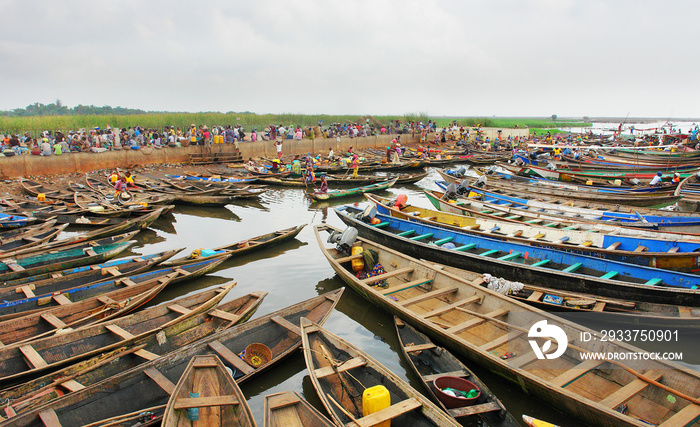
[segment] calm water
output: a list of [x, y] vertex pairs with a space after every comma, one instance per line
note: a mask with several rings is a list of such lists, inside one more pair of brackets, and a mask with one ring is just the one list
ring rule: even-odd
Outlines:
[[[317, 224], [323, 221], [343, 229], [343, 224], [328, 204], [313, 203], [299, 189], [272, 189], [256, 201], [241, 202], [222, 208], [200, 208], [177, 206], [173, 218], [158, 220], [151, 229], [139, 233], [132, 254], [144, 254], [184, 247], [184, 255], [195, 249], [220, 246], [299, 224]], [[270, 292], [255, 315], [265, 314], [345, 285], [336, 275], [319, 250], [311, 226], [307, 226], [295, 240], [276, 248], [229, 260], [213, 273], [199, 279], [182, 283], [164, 291], [152, 304], [157, 304], [233, 280], [239, 284], [227, 295], [227, 301], [257, 290]], [[391, 317], [347, 288], [340, 302], [325, 324], [327, 329], [359, 347], [420, 390], [423, 384], [409, 370], [401, 356]], [[241, 387], [258, 421], [262, 426], [263, 397], [268, 394], [288, 390], [297, 391], [324, 413], [323, 409], [307, 375], [302, 354], [300, 352]], [[570, 418], [522, 393], [519, 389], [484, 370], [469, 365], [518, 419], [524, 413], [564, 426], [575, 425]], [[434, 189], [433, 180], [440, 177], [434, 172], [416, 185], [388, 190], [384, 195], [404, 193], [408, 195], [410, 204], [431, 207], [422, 195], [421, 188]], [[684, 351], [685, 362], [700, 365], [700, 348], [695, 340], [684, 339], [674, 351]], [[340, 204], [364, 202], [364, 197], [341, 200]]]

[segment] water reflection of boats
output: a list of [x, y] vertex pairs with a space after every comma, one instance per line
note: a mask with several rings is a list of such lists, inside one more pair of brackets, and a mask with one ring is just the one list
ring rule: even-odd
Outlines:
[[259, 250], [249, 254], [243, 254], [243, 255], [231, 258], [224, 262], [219, 269], [245, 265], [249, 263], [249, 262], [277, 257], [289, 251], [308, 245], [308, 242], [304, 242], [297, 239], [293, 239], [287, 242], [284, 242], [272, 247]]
[[153, 223], [150, 228], [164, 232], [168, 234], [176, 234], [176, 230], [174, 224], [178, 221], [172, 216], [164, 218], [160, 218]]
[[222, 219], [232, 221], [240, 222], [241, 218], [229, 209], [220, 207], [208, 207], [185, 205], [177, 205], [174, 211], [175, 214], [181, 214], [201, 217], [204, 218], [211, 218]]
[[[234, 199], [229, 205], [236, 207], [245, 207], [254, 208], [263, 211], [269, 211], [269, 209], [262, 204], [259, 200], [253, 199]], [[264, 195], [260, 197], [266, 197]]]

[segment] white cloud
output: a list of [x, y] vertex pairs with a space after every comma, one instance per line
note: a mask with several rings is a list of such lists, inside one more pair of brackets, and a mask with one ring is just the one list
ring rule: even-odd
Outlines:
[[256, 2], [205, 0], [195, 3], [179, 1], [36, 0], [31, 2], [0, 0], [3, 29], [0, 35], [2, 97], [0, 110], [60, 99], [66, 104], [118, 105], [153, 110], [194, 111], [230, 111], [383, 114], [422, 111], [437, 115], [611, 115], [666, 116], [671, 109], [677, 116], [698, 116], [695, 43], [700, 34], [694, 18], [698, 16], [700, 4], [694, 1], [634, 2], [535, 0], [460, 1], [426, 0], [362, 0], [351, 2], [261, 0]]

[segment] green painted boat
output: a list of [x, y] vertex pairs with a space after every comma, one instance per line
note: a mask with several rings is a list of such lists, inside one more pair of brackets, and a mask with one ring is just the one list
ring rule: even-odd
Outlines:
[[65, 249], [60, 249], [54, 252], [33, 253], [0, 260], [0, 283], [8, 280], [60, 270], [66, 269], [83, 265], [97, 263], [114, 257], [137, 242], [129, 240], [138, 232], [131, 232], [92, 242], [106, 242], [101, 244], [97, 244]]
[[395, 184], [398, 178], [392, 178], [394, 179], [374, 184], [353, 188], [341, 190], [330, 190], [325, 193], [315, 192], [308, 195], [315, 200], [320, 201], [350, 196], [387, 189]]

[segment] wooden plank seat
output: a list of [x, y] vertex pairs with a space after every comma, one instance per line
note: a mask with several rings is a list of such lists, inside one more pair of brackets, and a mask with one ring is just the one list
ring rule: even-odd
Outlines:
[[543, 292], [537, 291], [533, 291], [531, 295], [527, 297], [527, 300], [530, 301], [539, 301], [540, 299], [544, 294]]
[[362, 259], [363, 258], [363, 254], [361, 253], [353, 255], [352, 255], [345, 257], [340, 258], [336, 258], [335, 261], [342, 264], [343, 263], [358, 259]]
[[416, 352], [432, 349], [437, 347], [434, 343], [428, 343], [426, 344], [410, 345], [404, 346], [404, 348], [407, 353]]
[[454, 250], [463, 252], [464, 251], [472, 249], [476, 247], [476, 243], [469, 243], [471, 244], [466, 244], [462, 246], [455, 248]]
[[214, 317], [231, 322], [235, 322], [239, 320], [240, 316], [230, 313], [219, 309], [215, 309], [207, 313], [211, 316]]
[[458, 371], [443, 372], [443, 373], [427, 375], [421, 376], [425, 382], [433, 382], [437, 378], [444, 376], [450, 376], [464, 378], [468, 378], [470, 375], [470, 373], [464, 370], [456, 370]]
[[450, 288], [446, 288], [436, 289], [414, 297], [399, 302], [400, 305], [406, 307], [410, 305], [422, 302], [428, 300], [436, 298], [444, 295], [453, 293], [458, 291], [458, 287], [452, 287]]
[[677, 253], [680, 249], [680, 247], [676, 246], [677, 247], [673, 247], [668, 250], [667, 253]]
[[166, 307], [170, 310], [173, 311], [182, 315], [187, 315], [189, 314], [193, 311], [189, 309], [178, 304], [171, 304]]
[[15, 289], [16, 294], [17, 293], [22, 293], [26, 296], [24, 297], [27, 298], [35, 297], [35, 295], [33, 292], [34, 288], [35, 290], [35, 285], [31, 284], [27, 285], [23, 285]]
[[561, 387], [565, 387], [603, 363], [605, 361], [597, 360], [586, 360], [569, 369], [565, 372], [550, 380], [550, 384]]
[[402, 268], [398, 269], [382, 274], [364, 279], [361, 281], [365, 284], [369, 284], [378, 282], [383, 280], [389, 278], [403, 274], [412, 273], [415, 269], [411, 267]]
[[201, 407], [221, 406], [234, 405], [239, 405], [240, 403], [235, 395], [222, 395], [220, 396], [214, 396], [191, 398], [179, 398], [175, 400], [173, 408], [176, 410]]
[[29, 366], [33, 369], [41, 368], [49, 365], [34, 348], [30, 345], [19, 346], [20, 353], [21, 352], [25, 358], [25, 359]]
[[71, 379], [71, 380], [64, 381], [58, 385], [64, 388], [70, 392], [76, 392], [85, 388], [86, 387], [75, 380]]
[[60, 329], [67, 328], [67, 325], [60, 319], [53, 314], [51, 313], [43, 313], [40, 317], [47, 322], [57, 329]]
[[501, 346], [506, 343], [511, 339], [515, 339], [523, 333], [520, 332], [515, 334], [511, 333], [506, 333], [497, 338], [486, 343], [480, 346], [480, 349], [487, 351], [490, 351]]
[[158, 370], [152, 367], [144, 370], [144, 374], [150, 378], [164, 391], [169, 395], [171, 395], [175, 389], [176, 385], [167, 378]]
[[283, 327], [298, 336], [301, 336], [301, 331], [299, 326], [292, 323], [283, 317], [282, 317], [278, 315], [271, 318], [272, 321], [277, 324]]
[[538, 267], [543, 266], [551, 262], [551, 260], [549, 259], [543, 259], [531, 265], [533, 267]]
[[446, 306], [421, 314], [420, 317], [426, 319], [429, 317], [437, 316], [447, 312], [455, 309], [460, 306], [480, 301], [482, 297], [477, 295], [472, 296], [455, 302]]
[[66, 296], [65, 294], [59, 294], [57, 295], [53, 295], [53, 300], [57, 302], [60, 305], [68, 305], [72, 303]]
[[464, 417], [487, 412], [499, 411], [503, 409], [497, 402], [488, 402], [486, 403], [474, 405], [451, 409], [448, 409], [448, 413], [455, 418]]
[[105, 328], [111, 332], [125, 340], [133, 339], [134, 335], [115, 324], [108, 324], [110, 325], [105, 325]]
[[410, 398], [397, 403], [389, 407], [373, 413], [357, 420], [354, 422], [360, 427], [370, 427], [395, 418], [406, 413], [421, 407], [423, 405], [415, 398]]
[[352, 358], [345, 361], [335, 367], [331, 366], [327, 366], [320, 368], [318, 368], [314, 371], [316, 376], [320, 379], [328, 376], [333, 375], [337, 372], [343, 372], [363, 366], [367, 364], [366, 360], [356, 357], [357, 358]]
[[[650, 383], [644, 380], [638, 378], [611, 394], [598, 403], [609, 408], [616, 408], [623, 403], [646, 388]], [[644, 376], [653, 381], [657, 381], [662, 377], [661, 373], [651, 370], [644, 373]]]
[[582, 265], [582, 263], [575, 263], [563, 269], [562, 272], [571, 273], [572, 273], [578, 270]]
[[606, 248], [608, 250], [614, 250], [618, 249], [621, 245], [621, 242], [618, 241], [613, 243]]
[[381, 290], [380, 293], [384, 295], [387, 295], [405, 290], [425, 284], [431, 283], [434, 279], [425, 278], [407, 282]]
[[245, 376], [255, 371], [255, 369], [249, 365], [242, 359], [218, 341], [214, 341], [208, 344], [211, 349], [215, 352], [223, 359], [232, 365], [238, 370], [244, 373]]
[[142, 348], [141, 349], [134, 351], [134, 354], [148, 361], [153, 360], [159, 357], [161, 357], [160, 356]]
[[[494, 320], [495, 317], [501, 316], [507, 314], [510, 310], [502, 309], [497, 309], [484, 315], [480, 315], [475, 318], [466, 321], [447, 329], [447, 332], [456, 334], [490, 320]], [[472, 313], [476, 315], [476, 313]]]
[[663, 422], [659, 427], [671, 427], [684, 426], [689, 425], [695, 421], [700, 417], [700, 405], [696, 404], [690, 403], [670, 418]]
[[45, 427], [61, 427], [61, 424], [57, 415], [52, 408], [47, 408], [39, 411], [38, 415], [41, 421]]

